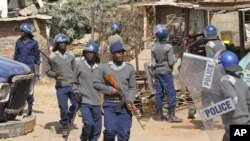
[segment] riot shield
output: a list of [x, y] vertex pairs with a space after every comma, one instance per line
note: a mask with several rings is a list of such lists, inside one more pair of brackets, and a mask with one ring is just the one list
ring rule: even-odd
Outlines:
[[[235, 109], [234, 105], [231, 99], [223, 99], [220, 93], [220, 82], [222, 77], [225, 73], [221, 66], [217, 63], [218, 61], [213, 59], [201, 56], [188, 53], [184, 53], [181, 66], [180, 75], [180, 80], [188, 89], [195, 105], [196, 109], [199, 114], [202, 121], [211, 141], [221, 141], [224, 133], [224, 128], [221, 119], [220, 115], [231, 111]], [[225, 108], [226, 102], [230, 108]]]

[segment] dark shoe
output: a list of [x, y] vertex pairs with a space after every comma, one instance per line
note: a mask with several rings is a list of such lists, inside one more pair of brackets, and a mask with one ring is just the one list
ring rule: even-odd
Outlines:
[[67, 136], [70, 128], [69, 129], [69, 125], [63, 125], [62, 128], [62, 136], [65, 137]]
[[104, 137], [103, 141], [115, 141], [115, 137], [109, 137], [104, 135]]
[[7, 118], [6, 114], [4, 114], [0, 116], [0, 123], [7, 122], [8, 121]]
[[92, 133], [93, 127], [93, 125], [87, 125], [87, 124], [83, 126], [82, 131], [80, 138], [81, 140], [86, 141], [89, 139]]
[[171, 109], [169, 109], [168, 112], [169, 112], [167, 117], [167, 121], [170, 122], [180, 122], [184, 121], [176, 116], [175, 115], [175, 109], [173, 108]]
[[31, 116], [32, 114], [32, 110], [29, 109], [28, 112], [27, 116]]
[[163, 121], [164, 119], [163, 115], [163, 111], [162, 108], [158, 108], [157, 110], [157, 114], [153, 117], [153, 120], [158, 121]]
[[112, 136], [108, 133], [107, 132], [105, 129], [103, 133], [104, 133], [103, 141], [115, 141], [115, 136]]
[[65, 138], [68, 134], [69, 130], [67, 129], [63, 129], [62, 132], [62, 137], [64, 137]]
[[28, 104], [28, 112], [27, 116], [33, 115], [32, 114], [32, 105], [34, 104]]

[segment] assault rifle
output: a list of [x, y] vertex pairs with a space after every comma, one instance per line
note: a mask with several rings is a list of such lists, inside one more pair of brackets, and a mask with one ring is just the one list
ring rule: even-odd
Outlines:
[[121, 113], [121, 109], [124, 104], [126, 104], [126, 108], [128, 103], [129, 104], [131, 105], [131, 108], [127, 109], [133, 114], [131, 115], [134, 115], [142, 128], [143, 130], [144, 128], [144, 127], [140, 121], [140, 117], [137, 111], [137, 109], [134, 104], [129, 103], [125, 97], [121, 92], [121, 90], [118, 84], [114, 78], [111, 74], [106, 74], [104, 77], [105, 81], [106, 81], [113, 87], [118, 90], [120, 95], [121, 95], [121, 100], [117, 107], [115, 111], [119, 113], [120, 111]]

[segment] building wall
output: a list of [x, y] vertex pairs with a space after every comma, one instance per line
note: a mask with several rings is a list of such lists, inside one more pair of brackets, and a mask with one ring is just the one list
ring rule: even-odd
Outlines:
[[233, 42], [235, 46], [240, 46], [239, 33], [239, 22], [238, 13], [236, 12], [229, 12], [231, 13], [219, 14], [213, 14], [213, 16], [211, 18], [211, 24], [216, 25], [218, 29], [218, 33], [221, 38], [221, 32], [224, 31], [232, 31], [233, 33]]
[[[32, 19], [28, 19], [30, 20], [20, 21], [0, 21], [0, 55], [6, 57], [13, 59], [14, 54], [15, 44], [16, 40], [20, 37], [19, 34], [19, 27], [22, 23], [27, 22], [33, 25], [34, 29], [33, 34], [35, 36], [34, 39], [38, 41], [40, 49], [44, 51], [48, 51], [46, 50], [47, 46], [47, 42], [45, 26], [46, 22], [42, 20]], [[42, 63], [40, 69], [42, 74], [44, 74], [45, 70], [46, 59], [41, 55], [41, 59]]]
[[[190, 9], [189, 20], [189, 34], [195, 34], [202, 33], [204, 28], [206, 24], [206, 15], [205, 11], [201, 10]], [[183, 11], [184, 12], [182, 8], [178, 7], [170, 6], [157, 6], [156, 11], [157, 18], [157, 23], [166, 24], [168, 23], [167, 16], [168, 15], [172, 14], [176, 16], [178, 18], [174, 19], [176, 20], [180, 19], [179, 20], [184, 22], [184, 18], [183, 15], [184, 15]], [[183, 25], [178, 25], [180, 26], [184, 26], [184, 24], [183, 22]], [[171, 18], [172, 17], [168, 18], [171, 19]]]
[[156, 20], [157, 18], [156, 22], [157, 24], [161, 23], [159, 24], [167, 24], [167, 15], [174, 14], [177, 16], [175, 17], [181, 17], [181, 8], [170, 6], [157, 6], [156, 9]]
[[202, 10], [200, 10], [190, 9], [189, 18], [189, 34], [197, 34], [202, 33], [206, 24], [206, 12]]

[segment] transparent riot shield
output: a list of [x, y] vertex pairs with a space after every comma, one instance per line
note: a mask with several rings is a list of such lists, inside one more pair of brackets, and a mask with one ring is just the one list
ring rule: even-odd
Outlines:
[[[221, 141], [224, 133], [224, 128], [221, 119], [220, 115], [235, 109], [234, 105], [231, 99], [223, 99], [220, 93], [220, 82], [224, 72], [221, 68], [217, 62], [219, 61], [209, 58], [188, 53], [184, 53], [182, 60], [181, 68], [180, 73], [180, 81], [187, 87], [194, 102], [196, 109], [199, 114], [204, 125], [204, 127], [207, 132], [209, 136], [211, 141]], [[230, 108], [226, 109], [226, 103], [229, 104]]]

